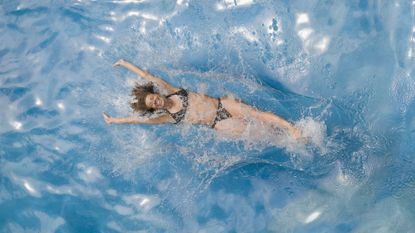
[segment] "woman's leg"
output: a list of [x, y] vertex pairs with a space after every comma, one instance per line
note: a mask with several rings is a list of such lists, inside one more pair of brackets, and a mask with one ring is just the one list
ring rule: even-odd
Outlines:
[[247, 124], [245, 120], [240, 118], [231, 117], [217, 122], [214, 128], [217, 132], [225, 136], [236, 137], [241, 137], [244, 132], [247, 126]]
[[226, 97], [220, 100], [224, 108], [234, 117], [238, 118], [243, 119], [249, 122], [255, 121], [256, 122], [261, 122], [267, 124], [271, 124], [286, 130], [293, 136], [293, 138], [297, 139], [301, 137], [301, 131], [295, 127], [289, 122], [283, 118], [273, 113], [269, 112], [263, 112], [259, 111], [253, 107], [246, 104], [240, 101]]
[[244, 132], [247, 126], [247, 122], [246, 119], [244, 119], [240, 113], [241, 111], [241, 107], [240, 103], [236, 100], [226, 97], [222, 98], [221, 98], [220, 102], [221, 102], [223, 108], [229, 113], [230, 113], [231, 117], [221, 120], [217, 122], [216, 123], [214, 128], [220, 133], [227, 136], [240, 137]]

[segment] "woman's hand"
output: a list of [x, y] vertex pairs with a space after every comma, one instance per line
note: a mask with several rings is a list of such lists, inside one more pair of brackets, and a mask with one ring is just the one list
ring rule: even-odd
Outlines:
[[105, 122], [108, 124], [114, 123], [113, 122], [113, 118], [104, 112], [102, 114]]
[[127, 62], [123, 59], [119, 59], [118, 61], [113, 64], [113, 67], [124, 66]]

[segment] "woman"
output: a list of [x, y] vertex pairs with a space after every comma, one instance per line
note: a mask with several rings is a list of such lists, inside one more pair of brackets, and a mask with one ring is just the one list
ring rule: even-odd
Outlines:
[[[160, 78], [153, 75], [122, 59], [113, 64], [114, 67], [122, 66], [142, 77], [150, 83], [143, 85], [136, 85], [132, 92], [134, 100], [130, 105], [134, 111], [143, 113], [141, 115], [148, 115], [160, 109], [162, 114], [156, 117], [143, 120], [132, 117], [122, 118], [114, 118], [105, 113], [103, 115], [105, 122], [109, 124], [113, 123], [126, 124], [155, 124], [187, 122], [193, 124], [199, 124], [206, 125], [225, 135], [232, 136], [241, 136], [249, 122], [254, 122], [282, 128], [287, 130], [294, 139], [299, 139], [301, 136], [301, 131], [282, 118], [270, 112], [262, 112], [240, 101], [228, 97], [218, 98], [213, 98], [203, 94], [197, 93], [174, 87]], [[153, 83], [167, 92], [167, 95], [161, 95], [154, 90]]]

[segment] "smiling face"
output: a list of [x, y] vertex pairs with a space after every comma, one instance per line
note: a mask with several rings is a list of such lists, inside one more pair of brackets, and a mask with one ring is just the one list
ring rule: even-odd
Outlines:
[[158, 109], [162, 109], [165, 105], [165, 98], [157, 94], [148, 94], [145, 99], [145, 103], [148, 108]]

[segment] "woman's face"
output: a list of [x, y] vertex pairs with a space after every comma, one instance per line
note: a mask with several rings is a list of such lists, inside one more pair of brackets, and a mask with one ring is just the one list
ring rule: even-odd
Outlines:
[[160, 109], [164, 107], [165, 103], [165, 99], [161, 96], [157, 94], [148, 94], [145, 99], [145, 103], [147, 107], [155, 109]]

